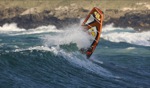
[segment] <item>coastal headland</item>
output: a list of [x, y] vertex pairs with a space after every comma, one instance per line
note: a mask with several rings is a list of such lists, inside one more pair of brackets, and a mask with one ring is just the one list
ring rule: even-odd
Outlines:
[[33, 1], [27, 0], [1, 0], [0, 3], [0, 26], [2, 26], [7, 23], [17, 23], [18, 27], [27, 29], [34, 28], [44, 25], [55, 25], [58, 29], [62, 27], [76, 23], [80, 23], [80, 20], [85, 18], [89, 12], [93, 7], [97, 7], [101, 9], [104, 13], [104, 17], [105, 16], [103, 25], [105, 25], [113, 23], [115, 27], [124, 27], [122, 28], [131, 27], [135, 29], [133, 30], [140, 31], [146, 31], [150, 30], [150, 1], [148, 0], [126, 0], [128, 1], [120, 0], [115, 0], [117, 1], [111, 0], [94, 0], [96, 1], [90, 0], [82, 0], [84, 1], [76, 0], [49, 0], [51, 1], [45, 0], [31, 0]]

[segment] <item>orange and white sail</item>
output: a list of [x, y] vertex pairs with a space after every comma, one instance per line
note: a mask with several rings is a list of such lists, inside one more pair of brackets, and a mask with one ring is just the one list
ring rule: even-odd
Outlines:
[[[88, 32], [93, 38], [91, 39], [93, 39], [91, 44], [88, 49], [84, 49], [87, 57], [88, 58], [91, 56], [95, 49], [100, 39], [100, 37], [102, 29], [102, 25], [104, 16], [103, 13], [99, 8], [95, 7], [90, 11], [90, 12], [82, 24], [82, 25]], [[83, 51], [83, 49], [80, 50]]]

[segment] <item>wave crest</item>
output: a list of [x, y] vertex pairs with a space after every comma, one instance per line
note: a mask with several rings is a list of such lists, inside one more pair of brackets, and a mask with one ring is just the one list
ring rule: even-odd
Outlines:
[[102, 32], [102, 38], [103, 38], [110, 41], [115, 42], [126, 42], [132, 44], [146, 46], [150, 46], [150, 31], [144, 32], [137, 32], [133, 30], [135, 29], [131, 28], [127, 28], [113, 27], [113, 24], [109, 25], [105, 25], [107, 26], [103, 27]]

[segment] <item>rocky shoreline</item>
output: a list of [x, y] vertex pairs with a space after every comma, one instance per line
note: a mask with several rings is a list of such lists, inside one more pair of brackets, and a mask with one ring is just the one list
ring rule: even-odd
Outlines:
[[110, 17], [109, 15], [109, 19], [104, 21], [104, 24], [108, 24], [113, 23], [115, 27], [124, 27], [122, 28], [131, 27], [135, 29], [133, 30], [140, 31], [149, 31], [150, 29], [150, 10], [137, 10], [133, 11], [126, 11], [128, 12], [117, 11], [116, 14], [116, 16], [118, 12], [118, 14], [121, 13], [122, 13], [122, 15], [115, 18], [116, 17]]
[[[67, 25], [70, 25], [76, 23], [80, 23], [80, 21], [81, 19], [87, 17], [85, 16], [91, 11], [83, 8], [79, 8], [74, 5], [73, 5], [69, 7], [60, 7], [50, 10], [45, 10], [41, 12], [38, 11], [38, 8], [34, 8], [26, 9], [17, 7], [11, 8], [1, 9], [0, 12], [0, 26], [4, 25], [6, 23], [17, 23], [17, 25], [18, 27], [28, 29], [35, 28], [42, 25], [55, 25], [58, 29]], [[118, 27], [122, 27], [126, 28], [127, 27], [131, 27], [135, 29], [137, 31], [146, 31], [150, 30], [150, 10], [130, 10], [124, 11], [112, 9], [108, 9], [104, 11], [104, 15], [105, 17], [103, 26], [104, 25], [114, 23], [114, 26]]]

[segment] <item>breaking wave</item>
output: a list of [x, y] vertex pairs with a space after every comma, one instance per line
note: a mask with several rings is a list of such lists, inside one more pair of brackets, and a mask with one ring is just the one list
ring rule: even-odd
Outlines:
[[14, 23], [9, 24], [7, 23], [2, 26], [0, 26], [0, 33], [5, 33], [12, 36], [21, 35], [36, 34], [44, 33], [51, 32], [63, 32], [63, 30], [57, 30], [55, 26], [54, 25], [42, 26], [36, 28], [28, 29], [29, 30], [17, 27], [17, 25], [18, 24]]
[[110, 41], [115, 42], [124, 42], [132, 44], [146, 46], [150, 46], [150, 31], [142, 32], [137, 32], [133, 30], [135, 29], [131, 28], [127, 28], [113, 27], [113, 24], [109, 25], [105, 25], [107, 26], [103, 27], [102, 32], [102, 38], [103, 38]]
[[90, 46], [90, 37], [87, 33], [82, 30], [81, 29], [83, 28], [76, 26], [78, 25], [73, 25], [69, 27], [66, 27], [64, 32], [59, 34], [53, 35], [47, 35], [42, 37], [44, 38], [42, 38], [44, 41], [46, 46], [47, 46], [58, 45], [56, 46], [67, 44], [65, 45], [72, 43], [78, 44], [77, 45], [77, 47], [80, 48], [88, 48], [86, 47]]
[[[145, 32], [136, 32], [131, 28], [117, 28], [110, 25], [103, 27], [102, 37], [103, 39], [97, 47], [90, 60], [86, 59], [86, 56], [81, 54], [78, 49], [89, 46], [89, 35], [82, 30], [82, 28], [77, 25], [73, 25], [59, 30], [53, 25], [37, 27], [38, 28], [28, 30], [18, 28], [14, 23], [8, 25], [18, 29], [15, 31], [11, 31], [11, 27], [8, 31], [2, 31], [8, 26], [2, 26], [0, 32], [0, 62], [1, 64], [0, 69], [2, 69], [0, 74], [1, 80], [2, 88], [9, 87], [9, 86], [6, 84], [13, 84], [13, 87], [33, 87], [38, 88], [45, 87], [65, 87], [63, 88], [72, 87], [109, 87], [107, 88], [116, 87], [123, 87], [121, 86], [128, 87], [149, 87], [149, 47], [142, 47], [149, 45], [147, 41], [148, 41], [149, 35]], [[125, 42], [125, 43], [117, 44], [119, 47], [116, 48], [116, 42]], [[139, 38], [144, 39], [135, 43]], [[126, 42], [131, 44], [126, 46]], [[146, 43], [139, 43], [146, 41]], [[134, 43], [135, 45], [129, 45]], [[136, 45], [142, 45], [140, 47]], [[12, 88], [12, 85], [10, 87]]]
[[96, 64], [95, 64], [92, 62], [86, 59], [86, 57], [80, 53], [76, 51], [77, 52], [67, 52], [62, 49], [57, 47], [53, 47], [39, 46], [34, 46], [36, 47], [31, 47], [24, 49], [16, 49], [12, 52], [19, 52], [30, 51], [30, 53], [34, 51], [34, 50], [46, 52], [49, 51], [55, 55], [56, 56], [60, 56], [64, 58], [69, 61], [73, 65], [80, 68], [84, 68], [98, 75], [109, 77], [113, 77], [114, 78], [115, 76], [105, 69]]
[[25, 31], [25, 29], [17, 27], [17, 25], [18, 24], [14, 23], [9, 24], [7, 23], [2, 26], [0, 26], [0, 33], [3, 32], [9, 32], [12, 31], [10, 32], [15, 31]]
[[[89, 46], [90, 44], [89, 37], [86, 33], [81, 30], [83, 28], [78, 25], [72, 25], [65, 28], [61, 29], [58, 30], [54, 25], [42, 26], [38, 27], [34, 29], [30, 29], [28, 30], [21, 28], [17, 27], [17, 25], [16, 23], [13, 23], [9, 24], [5, 24], [2, 26], [0, 26], [0, 33], [7, 33], [9, 35], [13, 36], [20, 35], [35, 34], [46, 33], [50, 33], [54, 32], [55, 33], [60, 33], [56, 35], [47, 35], [43, 37], [42, 37], [45, 43], [45, 45], [58, 45], [65, 44], [76, 43], [79, 49], [80, 48], [85, 48]], [[150, 31], [142, 32], [138, 32], [134, 31], [134, 29], [129, 27], [127, 28], [113, 27], [113, 24], [103, 26], [102, 33], [101, 37], [106, 40], [113, 42], [124, 42], [132, 44], [146, 46], [150, 46]]]

